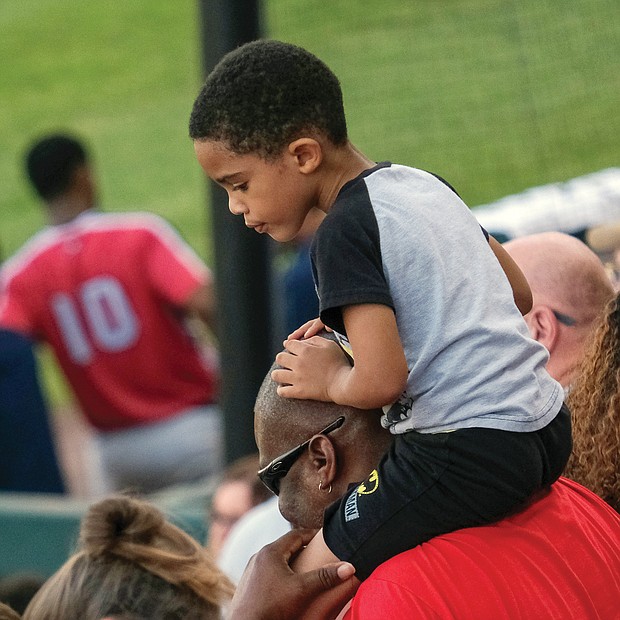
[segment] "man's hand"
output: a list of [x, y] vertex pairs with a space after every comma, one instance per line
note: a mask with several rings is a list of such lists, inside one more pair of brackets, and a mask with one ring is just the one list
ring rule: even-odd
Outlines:
[[330, 564], [315, 570], [303, 573], [294, 573], [290, 566], [290, 562], [295, 556], [313, 537], [315, 530], [293, 530], [264, 548], [252, 557], [241, 579], [229, 608], [228, 620], [298, 620], [305, 617], [317, 620], [327, 620], [335, 617], [343, 606], [354, 594], [358, 584], [357, 580], [351, 578], [355, 571], [353, 565], [343, 562]]
[[286, 340], [285, 345], [285, 350], [276, 356], [276, 362], [281, 368], [273, 371], [271, 377], [278, 384], [277, 393], [282, 397], [317, 400], [326, 402], [335, 400], [330, 390], [342, 378], [341, 374], [351, 372], [351, 367], [338, 344], [319, 336], [315, 336], [305, 340]]

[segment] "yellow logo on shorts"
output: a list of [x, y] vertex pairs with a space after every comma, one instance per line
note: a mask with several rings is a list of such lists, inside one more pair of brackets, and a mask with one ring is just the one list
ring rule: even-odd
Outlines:
[[366, 482], [361, 483], [357, 489], [358, 494], [362, 495], [366, 495], [374, 493], [377, 490], [379, 483], [378, 473], [376, 469], [371, 472], [371, 473]]

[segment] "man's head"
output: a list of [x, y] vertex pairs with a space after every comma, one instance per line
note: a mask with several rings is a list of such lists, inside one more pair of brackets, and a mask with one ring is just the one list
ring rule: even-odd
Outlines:
[[[374, 468], [391, 443], [392, 437], [380, 424], [380, 410], [364, 411], [331, 403], [283, 398], [277, 395], [277, 385], [271, 378], [271, 371], [276, 368], [275, 363], [268, 373], [260, 389], [255, 406], [255, 435], [260, 454], [260, 467], [265, 467], [274, 459], [300, 444], [309, 440], [308, 445], [291, 465], [287, 474], [279, 480], [279, 506], [283, 516], [295, 526], [317, 528], [322, 526], [322, 517], [324, 508], [344, 493], [350, 483], [362, 481]], [[345, 417], [342, 425], [325, 434], [318, 434], [341, 416]]]
[[70, 204], [73, 210], [83, 210], [94, 207], [96, 201], [94, 184], [91, 177], [88, 154], [82, 143], [72, 136], [61, 134], [52, 134], [37, 141], [28, 149], [25, 159], [27, 175], [37, 193], [51, 209], [65, 208]]
[[550, 355], [547, 366], [548, 372], [565, 387], [569, 386], [573, 378], [575, 367], [581, 361], [584, 346], [596, 320], [601, 314], [605, 306], [614, 295], [612, 284], [599, 258], [581, 241], [569, 235], [556, 232], [548, 232], [517, 238], [503, 245], [524, 274], [532, 290], [533, 306], [525, 318], [532, 336], [546, 347]]
[[208, 77], [194, 104], [190, 119], [189, 132], [193, 140], [221, 142], [238, 155], [255, 154], [265, 159], [277, 158], [289, 143], [302, 136], [320, 134], [336, 145], [343, 145], [348, 138], [341, 90], [338, 79], [322, 61], [312, 54], [294, 45], [272, 40], [258, 40], [244, 45], [224, 56]]

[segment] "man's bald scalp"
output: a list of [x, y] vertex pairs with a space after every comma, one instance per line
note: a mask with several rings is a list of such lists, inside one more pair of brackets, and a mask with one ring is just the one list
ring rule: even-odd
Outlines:
[[505, 243], [504, 247], [517, 263], [526, 277], [534, 295], [534, 303], [544, 303], [549, 300], [560, 303], [563, 310], [581, 322], [589, 322], [599, 315], [604, 307], [614, 294], [612, 285], [599, 258], [588, 246], [575, 237], [560, 232], [547, 232], [518, 238]]
[[277, 393], [278, 384], [271, 379], [271, 372], [280, 367], [274, 363], [265, 377], [258, 394], [255, 405], [255, 430], [256, 434], [266, 429], [271, 440], [279, 444], [291, 446], [304, 441], [343, 414], [346, 418], [347, 435], [351, 438], [362, 433], [371, 437], [377, 437], [377, 441], [385, 445], [384, 433], [380, 423], [381, 410], [362, 410], [329, 402], [322, 402], [281, 397]]

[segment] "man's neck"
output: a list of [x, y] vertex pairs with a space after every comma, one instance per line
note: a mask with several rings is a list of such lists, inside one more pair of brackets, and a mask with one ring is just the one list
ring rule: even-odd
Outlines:
[[558, 363], [558, 360], [556, 359], [547, 364], [547, 369], [550, 375], [559, 382], [564, 389], [568, 389], [574, 379], [576, 371], [576, 363]]
[[65, 199], [59, 198], [48, 203], [48, 215], [51, 225], [56, 226], [66, 224], [70, 222], [83, 213], [91, 208], [90, 206], [83, 203], [80, 203]]

